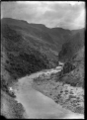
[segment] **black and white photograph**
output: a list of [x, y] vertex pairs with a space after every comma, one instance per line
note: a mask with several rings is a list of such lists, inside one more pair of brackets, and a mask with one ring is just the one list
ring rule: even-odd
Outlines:
[[85, 42], [86, 16], [86, 12], [85, 1], [2, 1], [1, 4], [1, 76], [0, 74], [1, 80], [1, 85], [0, 89], [1, 93], [0, 100], [1, 106], [0, 104], [1, 111], [0, 116], [6, 119], [85, 119], [85, 97], [84, 99], [85, 93]]

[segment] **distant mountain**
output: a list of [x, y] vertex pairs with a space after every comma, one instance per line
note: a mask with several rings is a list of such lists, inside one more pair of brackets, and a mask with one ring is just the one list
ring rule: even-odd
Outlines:
[[[69, 57], [71, 55], [71, 51], [70, 53], [67, 52], [69, 48], [76, 48], [71, 50], [75, 52], [78, 51], [79, 46], [82, 46], [83, 44], [83, 36], [84, 30], [77, 30], [73, 31], [67, 30], [60, 28], [54, 28], [50, 29], [45, 26], [41, 24], [28, 24], [26, 21], [13, 19], [11, 18], [3, 18], [1, 21], [1, 44], [2, 48], [1, 53], [2, 61], [2, 79], [8, 80], [17, 79], [28, 74], [28, 75], [30, 74], [41, 70], [50, 68], [55, 67], [58, 65], [58, 61], [61, 61], [63, 57], [64, 60], [68, 54]], [[63, 49], [63, 46], [65, 46], [65, 48], [64, 52], [66, 52], [66, 53], [62, 53]], [[68, 48], [68, 46], [69, 46], [71, 47]], [[67, 45], [68, 44], [69, 44], [71, 45]], [[65, 54], [68, 53], [67, 55]], [[59, 58], [58, 56], [59, 53]], [[78, 49], [77, 47], [78, 45]], [[62, 50], [61, 49], [62, 46]]]

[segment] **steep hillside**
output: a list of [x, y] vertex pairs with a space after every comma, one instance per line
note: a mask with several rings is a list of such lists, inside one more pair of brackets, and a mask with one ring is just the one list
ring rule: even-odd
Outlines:
[[34, 72], [39, 71], [43, 69], [50, 68], [50, 65], [48, 60], [47, 59], [46, 55], [42, 54], [38, 51], [37, 51], [24, 42], [22, 36], [21, 36], [15, 31], [8, 27], [4, 30], [4, 31], [2, 38], [2, 51], [1, 56], [2, 54], [2, 61], [1, 59], [2, 65], [2, 79], [5, 79], [7, 82], [7, 78], [8, 80], [10, 76], [11, 78], [16, 79], [17, 79], [24, 76], [28, 74], [30, 74]]
[[[72, 40], [74, 45], [75, 44], [77, 40], [77, 44], [79, 40], [82, 41], [83, 37], [79, 37], [83, 35], [83, 30], [74, 30], [76, 31], [65, 30], [61, 28], [56, 28], [50, 29], [43, 25], [39, 24], [28, 24], [26, 21], [13, 19], [9, 18], [3, 18], [1, 21], [1, 62], [1, 74], [2, 78], [6, 83], [7, 85], [8, 81], [11, 83], [13, 79], [14, 81], [21, 77], [22, 77], [28, 74], [28, 75], [35, 72], [45, 69], [47, 69], [55, 67], [58, 65], [58, 61], [61, 61], [61, 57], [60, 56], [64, 56], [64, 54], [61, 54], [61, 46], [67, 44], [68, 40], [72, 45]], [[80, 45], [76, 44], [76, 46], [81, 46], [83, 42], [81, 42]], [[58, 59], [58, 55], [59, 53], [59, 58]], [[74, 38], [74, 42], [73, 39], [73, 37]], [[73, 51], [76, 52], [76, 51], [77, 50]], [[59, 50], [60, 51], [60, 55], [59, 52]], [[67, 46], [66, 48], [68, 48]]]

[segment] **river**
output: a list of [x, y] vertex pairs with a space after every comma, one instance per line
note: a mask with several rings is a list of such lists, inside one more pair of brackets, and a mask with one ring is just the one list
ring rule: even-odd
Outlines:
[[58, 67], [60, 68], [57, 67], [57, 69], [52, 69], [47, 71], [43, 71], [32, 74], [28, 76], [26, 76], [18, 80], [18, 81], [14, 86], [13, 88], [15, 92], [16, 98], [17, 101], [22, 104], [25, 110], [26, 114], [26, 118], [41, 119], [63, 119], [74, 118], [74, 117], [76, 118], [81, 117], [82, 119], [83, 115], [79, 114], [76, 114], [64, 108], [62, 108], [62, 106], [56, 103], [50, 98], [44, 95], [33, 87], [33, 79], [41, 75], [42, 74], [49, 74], [54, 73], [60, 71], [61, 71], [62, 68]]

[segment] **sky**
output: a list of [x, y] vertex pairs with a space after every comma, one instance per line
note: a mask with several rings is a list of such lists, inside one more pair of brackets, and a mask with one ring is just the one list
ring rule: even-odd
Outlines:
[[9, 1], [11, 2], [1, 2], [1, 18], [12, 18], [16, 19], [23, 20], [27, 21], [28, 23], [43, 24], [47, 27], [50, 28], [60, 27], [61, 28], [73, 30], [76, 29], [80, 29], [85, 27], [85, 2], [75, 2], [71, 1], [66, 2], [58, 1], [36, 1], [21, 1], [13, 2]]

